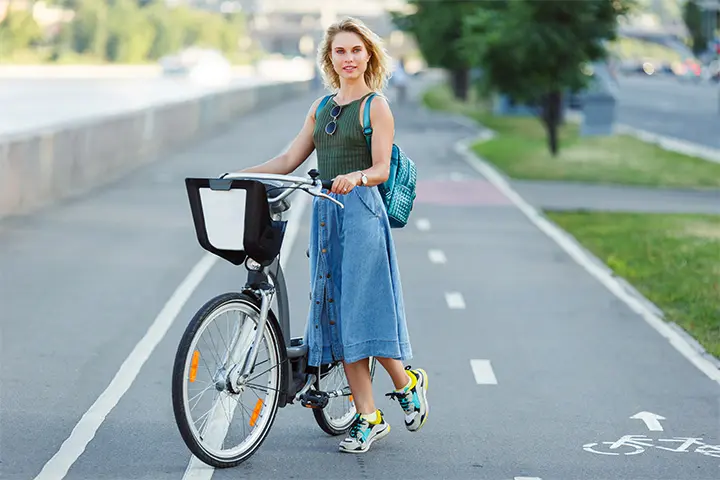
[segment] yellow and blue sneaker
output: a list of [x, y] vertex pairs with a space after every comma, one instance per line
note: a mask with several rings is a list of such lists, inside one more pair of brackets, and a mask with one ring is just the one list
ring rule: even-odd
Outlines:
[[408, 385], [402, 389], [391, 392], [385, 395], [397, 400], [405, 413], [405, 424], [407, 429], [414, 432], [420, 429], [424, 424], [427, 419], [429, 411], [429, 407], [427, 399], [428, 381], [427, 373], [422, 369], [412, 369], [409, 365], [405, 369], [410, 379]]
[[356, 414], [355, 419], [350, 428], [348, 436], [340, 443], [339, 448], [340, 452], [353, 453], [364, 453], [368, 451], [373, 442], [382, 438], [388, 434], [391, 428], [389, 424], [385, 422], [383, 414], [380, 410], [376, 410], [375, 414], [376, 418], [373, 421], [369, 420], [367, 416]]

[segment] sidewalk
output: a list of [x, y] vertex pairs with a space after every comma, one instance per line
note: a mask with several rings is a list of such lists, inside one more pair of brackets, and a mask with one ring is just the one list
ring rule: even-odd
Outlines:
[[600, 185], [569, 182], [517, 180], [511, 180], [511, 184], [524, 198], [537, 207], [546, 210], [574, 210], [579, 209], [627, 212], [668, 213], [693, 213], [720, 214], [720, 190], [702, 190], [631, 187], [620, 185]]

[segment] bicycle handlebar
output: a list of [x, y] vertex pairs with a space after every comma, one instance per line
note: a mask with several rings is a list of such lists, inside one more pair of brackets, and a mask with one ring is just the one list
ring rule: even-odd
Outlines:
[[332, 188], [333, 180], [323, 179], [318, 179], [318, 174], [316, 170], [309, 171], [310, 178], [279, 174], [251, 173], [225, 173], [220, 177], [226, 179], [235, 179], [256, 180], [265, 183], [272, 183], [276, 182], [289, 183], [290, 185], [279, 187], [286, 189], [282, 193], [275, 197], [268, 197], [268, 202], [273, 203], [280, 202], [296, 190], [302, 190], [314, 196], [325, 198], [344, 208], [342, 203], [322, 192], [321, 189], [329, 190]]

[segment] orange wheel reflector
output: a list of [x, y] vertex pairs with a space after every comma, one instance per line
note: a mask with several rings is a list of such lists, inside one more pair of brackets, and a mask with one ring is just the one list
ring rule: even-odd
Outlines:
[[249, 424], [252, 427], [254, 427], [259, 416], [261, 409], [262, 409], [263, 401], [262, 399], [258, 399], [258, 400], [251, 416]]
[[191, 383], [195, 381], [197, 372], [197, 369], [199, 361], [200, 355], [199, 351], [195, 350], [192, 358], [189, 376], [189, 380]]

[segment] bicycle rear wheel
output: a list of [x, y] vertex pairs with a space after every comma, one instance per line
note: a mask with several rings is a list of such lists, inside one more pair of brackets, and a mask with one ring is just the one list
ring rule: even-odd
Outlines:
[[[323, 409], [313, 409], [313, 413], [316, 421], [322, 430], [328, 434], [335, 436], [345, 434], [351, 426], [355, 416], [356, 408], [351, 395], [345, 395], [328, 399], [328, 403]], [[331, 364], [328, 370], [321, 370], [319, 379], [316, 384], [316, 389], [325, 392], [345, 389], [349, 389], [349, 384], [344, 369], [342, 361]], [[370, 372], [371, 383], [374, 379], [375, 370], [377, 361], [374, 357], [370, 357], [368, 365]]]
[[227, 293], [211, 299], [196, 314], [188, 325], [177, 350], [172, 379], [172, 397], [175, 419], [183, 440], [192, 453], [203, 462], [217, 468], [226, 468], [236, 466], [248, 459], [258, 449], [269, 433], [277, 412], [281, 387], [283, 383], [282, 361], [284, 357], [278, 323], [270, 310], [258, 350], [258, 356], [253, 370], [246, 382], [238, 387], [231, 381], [233, 369], [241, 368], [254, 340], [260, 318], [260, 307], [255, 299], [242, 293]]

